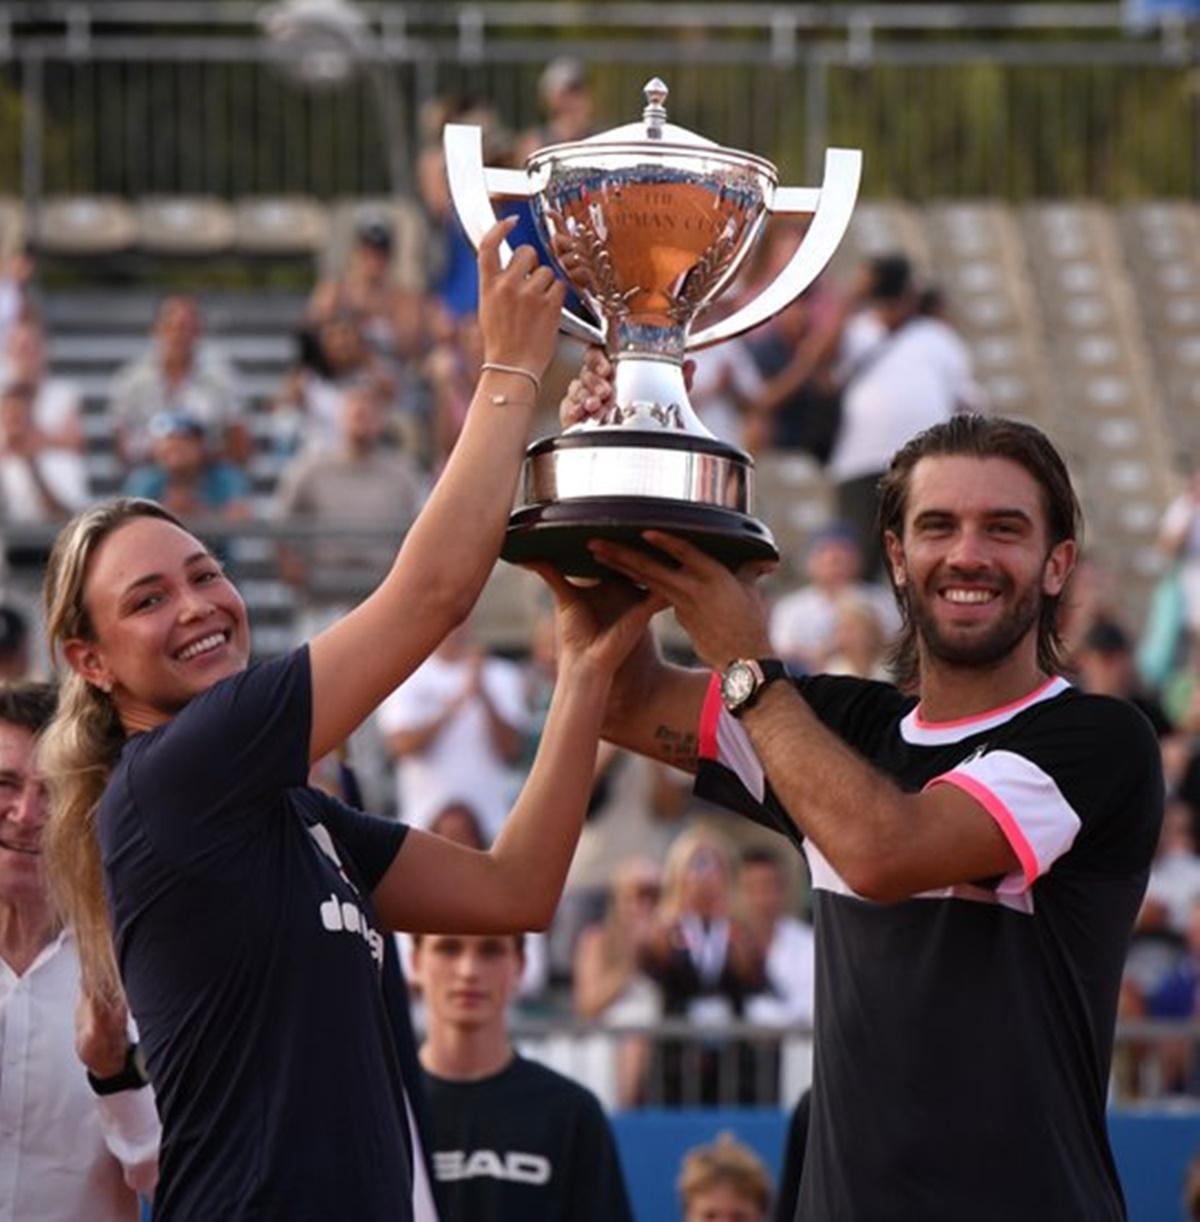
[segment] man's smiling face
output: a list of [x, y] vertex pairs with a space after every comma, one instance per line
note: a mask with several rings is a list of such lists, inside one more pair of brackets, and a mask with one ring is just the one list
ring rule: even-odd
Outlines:
[[1008, 459], [941, 455], [922, 458], [913, 469], [902, 542], [889, 535], [889, 559], [925, 655], [951, 665], [986, 667], [1001, 663], [1028, 639], [1033, 644], [1044, 598], [1060, 593], [1070, 570], [1073, 544], [1048, 545], [1045, 509], [1037, 482], [1021, 465]]
[[34, 735], [25, 728], [0, 721], [0, 904], [16, 904], [42, 898], [44, 891], [41, 863], [42, 834], [48, 812], [48, 803], [44, 784], [36, 772]]

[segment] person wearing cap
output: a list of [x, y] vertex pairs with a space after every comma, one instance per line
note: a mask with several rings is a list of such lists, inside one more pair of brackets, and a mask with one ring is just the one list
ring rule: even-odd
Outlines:
[[1088, 629], [1075, 656], [1078, 686], [1083, 690], [1095, 694], [1110, 696], [1130, 701], [1144, 713], [1161, 739], [1172, 733], [1171, 719], [1157, 698], [1142, 688], [1136, 665], [1133, 641], [1125, 630], [1117, 621], [1101, 616]]
[[347, 313], [356, 320], [368, 344], [388, 365], [393, 376], [422, 352], [426, 339], [420, 294], [404, 286], [397, 275], [394, 258], [395, 234], [391, 218], [370, 212], [357, 220], [349, 254], [340, 276], [324, 280], [315, 287], [307, 308], [307, 322], [316, 327], [332, 317]]
[[162, 412], [152, 419], [148, 430], [151, 444], [150, 461], [132, 470], [125, 483], [125, 494], [158, 501], [181, 518], [218, 518], [230, 522], [245, 521], [252, 515], [249, 480], [239, 468], [212, 455], [208, 446], [206, 429], [200, 420], [183, 412]]

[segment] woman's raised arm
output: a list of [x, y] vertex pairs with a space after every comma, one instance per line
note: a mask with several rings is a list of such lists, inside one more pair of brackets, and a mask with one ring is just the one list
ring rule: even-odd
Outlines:
[[651, 616], [665, 604], [649, 595], [629, 602], [620, 616], [601, 619], [588, 603], [574, 598], [565, 578], [546, 567], [540, 568], [558, 603], [559, 666], [555, 690], [534, 765], [519, 797], [489, 852], [476, 852], [442, 838], [412, 830], [372, 895], [381, 918], [390, 928], [432, 933], [503, 933], [545, 928], [555, 911], [581, 828], [592, 785], [599, 733], [613, 674], [645, 630]]
[[310, 758], [317, 760], [342, 741], [431, 651], [472, 608], [498, 557], [536, 404], [536, 383], [553, 357], [564, 290], [548, 268], [539, 267], [534, 250], [519, 247], [506, 269], [500, 266], [499, 248], [512, 226], [511, 218], [492, 229], [479, 247], [480, 313], [485, 363], [522, 370], [531, 376], [491, 368], [482, 373], [461, 435], [429, 499], [410, 531], [386, 579], [360, 606], [315, 638], [311, 646], [313, 713]]

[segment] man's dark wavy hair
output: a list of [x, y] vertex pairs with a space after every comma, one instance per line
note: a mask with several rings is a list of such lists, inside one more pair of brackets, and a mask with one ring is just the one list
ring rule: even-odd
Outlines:
[[35, 736], [40, 735], [54, 714], [57, 702], [57, 691], [54, 685], [45, 682], [31, 681], [11, 681], [0, 684], [0, 723], [16, 726], [28, 731]]
[[[1065, 540], [1080, 540], [1082, 533], [1082, 515], [1065, 463], [1051, 441], [1035, 426], [1005, 418], [963, 413], [921, 432], [898, 451], [881, 481], [877, 528], [882, 538], [889, 532], [902, 539], [912, 473], [919, 460], [931, 456], [959, 456], [1008, 459], [1026, 469], [1040, 487], [1046, 517], [1048, 550]], [[920, 677], [917, 637], [904, 594], [897, 586], [890, 564], [887, 571], [902, 617], [902, 628], [888, 659], [896, 684], [903, 690], [914, 690]], [[1061, 642], [1057, 630], [1058, 607], [1062, 595], [1044, 596], [1038, 626], [1037, 649], [1039, 667], [1050, 674], [1062, 672]]]

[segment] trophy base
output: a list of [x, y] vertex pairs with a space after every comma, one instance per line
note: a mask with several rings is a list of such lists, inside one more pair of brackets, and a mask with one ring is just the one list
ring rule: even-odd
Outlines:
[[596, 561], [586, 547], [589, 540], [600, 539], [618, 543], [662, 556], [642, 539], [642, 532], [651, 529], [679, 536], [734, 570], [751, 560], [778, 560], [779, 554], [768, 527], [748, 515], [730, 509], [647, 498], [615, 497], [584, 497], [561, 502], [526, 506], [511, 514], [501, 557], [514, 564], [548, 561], [567, 576], [593, 578], [612, 574]]

